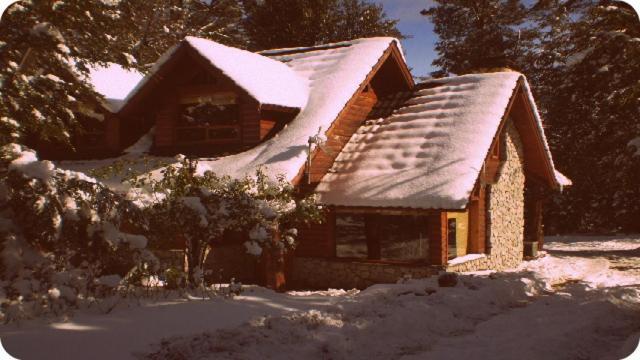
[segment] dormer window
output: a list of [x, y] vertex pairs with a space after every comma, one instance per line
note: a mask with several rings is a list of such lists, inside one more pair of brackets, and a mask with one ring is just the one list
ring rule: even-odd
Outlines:
[[193, 97], [185, 97], [181, 99], [180, 112], [177, 120], [176, 129], [176, 139], [178, 143], [195, 143], [200, 142], [223, 143], [231, 143], [240, 141], [240, 126], [239, 107], [237, 103], [236, 95], [232, 93], [215, 93], [207, 96]]

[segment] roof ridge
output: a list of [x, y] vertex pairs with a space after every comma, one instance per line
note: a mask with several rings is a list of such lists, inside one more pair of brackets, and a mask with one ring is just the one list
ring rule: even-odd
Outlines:
[[391, 37], [377, 36], [379, 37], [365, 37], [348, 40], [327, 43], [314, 45], [310, 46], [292, 47], [268, 49], [257, 51], [255, 53], [266, 56], [272, 56], [285, 55], [311, 51], [328, 50], [332, 49], [345, 47], [349, 47], [356, 44], [361, 41], [365, 40], [382, 39], [387, 39], [400, 42], [397, 38]]

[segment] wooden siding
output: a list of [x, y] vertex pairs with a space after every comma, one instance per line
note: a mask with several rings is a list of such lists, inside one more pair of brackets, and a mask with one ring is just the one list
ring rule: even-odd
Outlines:
[[331, 209], [326, 215], [325, 221], [321, 224], [314, 224], [308, 227], [301, 227], [298, 238], [299, 240], [296, 250], [296, 256], [303, 256], [330, 257], [336, 257], [335, 230], [335, 212]]
[[354, 102], [341, 114], [327, 133], [327, 141], [325, 147], [329, 149], [329, 152], [323, 151], [316, 151], [312, 159], [310, 170], [310, 181], [313, 186], [317, 184], [331, 167], [335, 159], [351, 137], [361, 125], [375, 104], [377, 99], [374, 93], [371, 91], [360, 93], [356, 98]]
[[174, 118], [177, 112], [174, 106], [167, 106], [158, 112], [156, 116], [155, 131], [155, 146], [160, 147], [168, 147], [174, 145], [174, 140], [173, 136], [174, 132]]
[[260, 122], [260, 138], [261, 140], [265, 138], [274, 128], [276, 124], [276, 121], [268, 119], [261, 119]]
[[249, 96], [245, 95], [241, 97], [240, 108], [241, 136], [242, 145], [253, 145], [260, 142], [260, 111], [258, 102]]

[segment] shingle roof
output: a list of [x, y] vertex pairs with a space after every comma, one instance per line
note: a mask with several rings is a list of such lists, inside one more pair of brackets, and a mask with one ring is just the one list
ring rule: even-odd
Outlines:
[[[417, 87], [409, 100], [391, 115], [365, 124], [353, 136], [337, 158], [332, 169], [323, 179], [317, 188], [321, 202], [334, 205], [353, 206], [429, 208], [438, 209], [460, 209], [465, 208], [494, 137], [519, 80], [523, 81], [526, 91], [530, 95], [527, 83], [521, 74], [512, 72], [467, 75], [433, 80]], [[542, 135], [548, 158], [552, 164], [546, 141]], [[536, 113], [539, 131], [543, 128]]]
[[293, 180], [306, 162], [308, 141], [309, 137], [315, 135], [320, 127], [323, 132], [327, 130], [381, 58], [385, 51], [394, 43], [399, 47], [397, 39], [386, 37], [354, 40], [308, 48], [278, 49], [262, 52], [263, 56], [282, 62], [308, 83], [309, 89], [308, 101], [299, 114], [272, 138], [244, 152], [199, 163], [200, 171], [211, 170], [217, 173], [240, 177], [255, 173], [256, 168], [261, 168], [271, 176], [284, 175], [287, 180]]

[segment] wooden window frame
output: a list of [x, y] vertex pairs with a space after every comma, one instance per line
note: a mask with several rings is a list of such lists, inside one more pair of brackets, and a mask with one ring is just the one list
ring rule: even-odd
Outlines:
[[[175, 144], [183, 146], [188, 145], [215, 144], [227, 145], [236, 144], [241, 144], [242, 140], [242, 122], [240, 105], [238, 101], [238, 97], [235, 93], [229, 92], [214, 92], [206, 94], [200, 94], [197, 96], [192, 96], [183, 95], [180, 100], [180, 106], [190, 105], [195, 104], [210, 103], [214, 105], [234, 105], [238, 107], [237, 111], [235, 124], [205, 125], [184, 125], [176, 123], [174, 129], [176, 136]], [[190, 131], [188, 130], [203, 132], [203, 139], [185, 141], [179, 138], [178, 133], [182, 131]], [[229, 130], [235, 131], [235, 136], [222, 138], [211, 136], [212, 131], [227, 131]], [[182, 117], [182, 108], [178, 115]]]
[[[381, 214], [357, 212], [348, 212], [342, 211], [335, 214], [337, 219], [337, 215], [360, 215], [365, 216], [365, 241], [367, 245], [367, 257], [350, 257], [338, 256], [337, 247], [338, 247], [337, 234], [337, 225], [334, 221], [334, 247], [334, 258], [339, 260], [355, 262], [384, 264], [407, 265], [429, 265], [430, 254], [427, 252], [422, 258], [406, 259], [382, 259], [382, 243], [379, 238], [375, 234], [379, 232], [377, 228], [373, 229], [368, 227], [366, 217], [371, 216], [398, 217], [418, 217], [423, 218], [424, 232], [429, 253], [431, 251], [430, 246], [429, 232], [428, 228], [430, 225], [428, 221], [428, 217], [424, 214]], [[375, 222], [379, 224], [380, 220]]]

